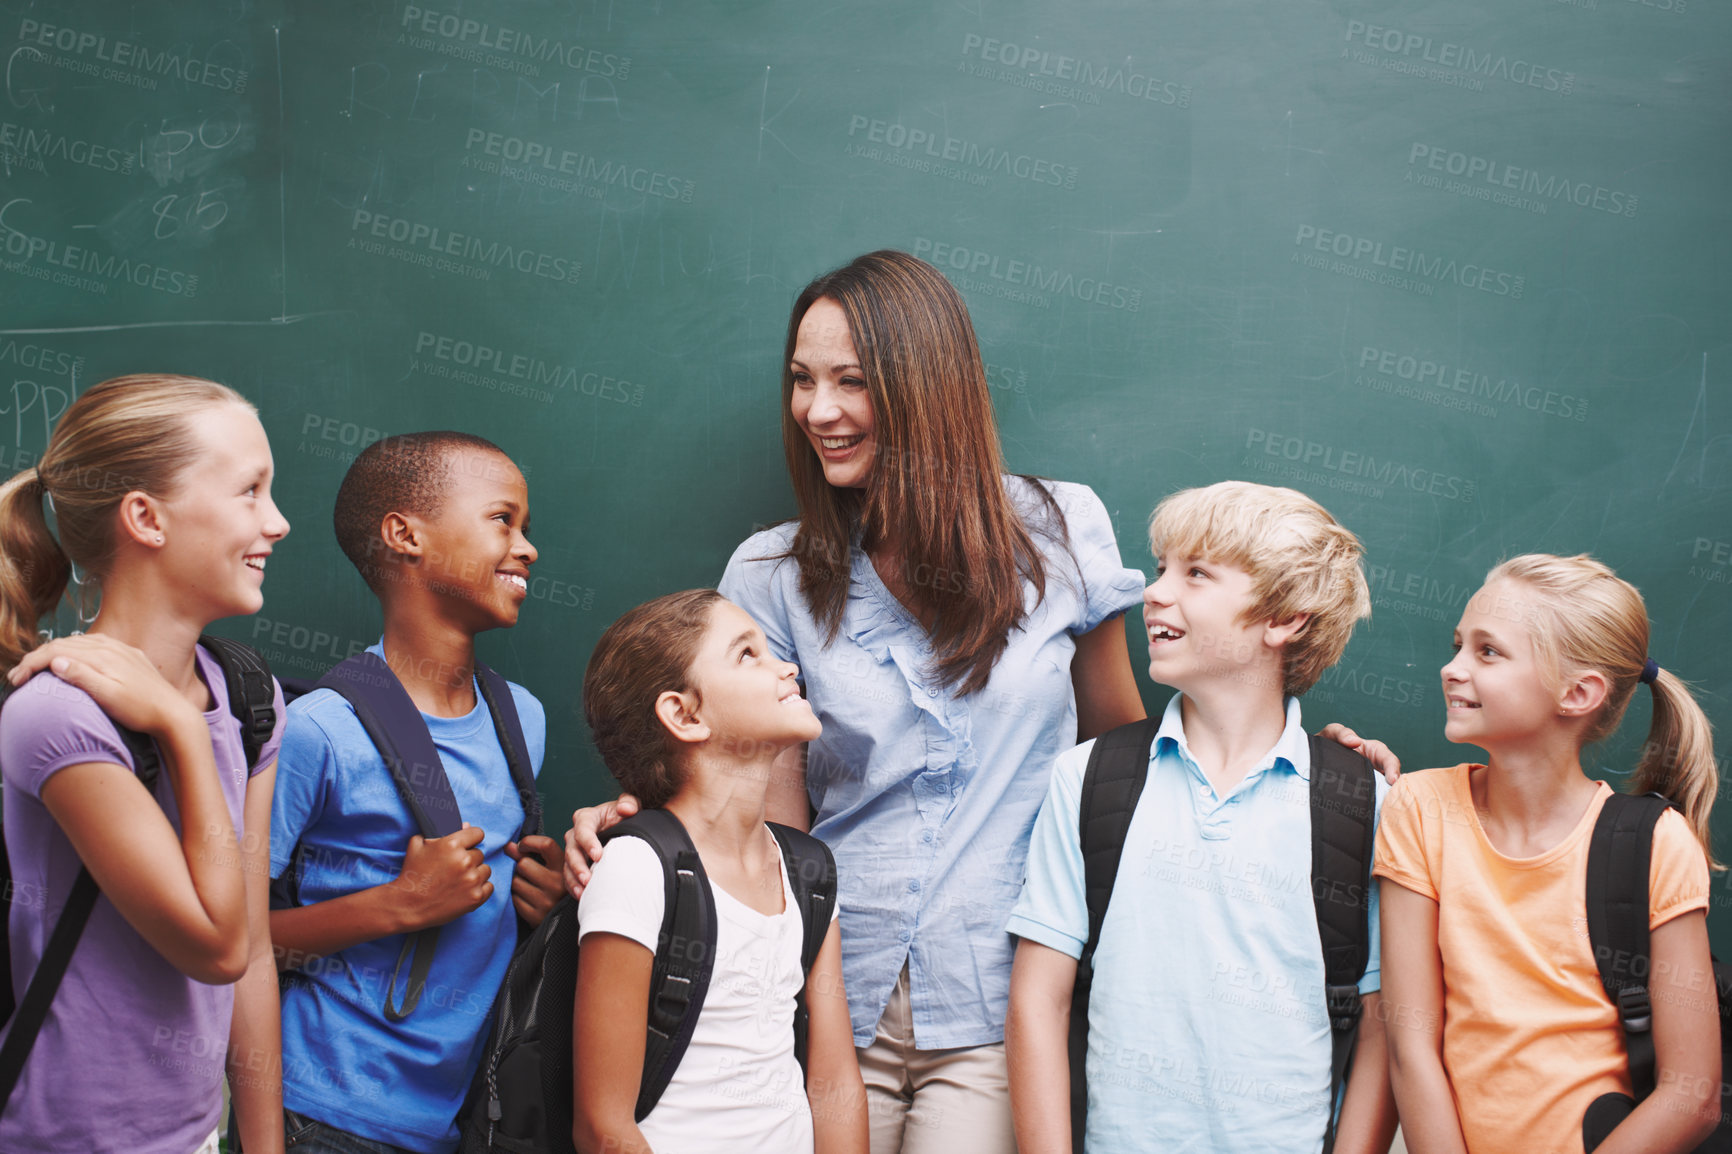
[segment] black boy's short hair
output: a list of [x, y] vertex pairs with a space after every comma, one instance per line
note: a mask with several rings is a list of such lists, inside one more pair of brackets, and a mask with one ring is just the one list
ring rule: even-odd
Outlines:
[[337, 494], [333, 514], [333, 524], [338, 544], [376, 594], [387, 577], [381, 561], [383, 545], [379, 530], [385, 514], [395, 512], [431, 518], [439, 514], [453, 475], [449, 461], [454, 452], [465, 449], [489, 451], [510, 459], [499, 447], [481, 437], [461, 432], [440, 430], [396, 435], [383, 438], [362, 451], [347, 471]]

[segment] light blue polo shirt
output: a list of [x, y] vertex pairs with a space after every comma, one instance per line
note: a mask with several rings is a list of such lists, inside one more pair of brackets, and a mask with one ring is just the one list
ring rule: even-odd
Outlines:
[[[1087, 1152], [1221, 1153], [1279, 1151], [1312, 1154], [1320, 1150], [1327, 1120], [1331, 1043], [1325, 1008], [1323, 959], [1310, 884], [1309, 750], [1296, 698], [1286, 702], [1286, 725], [1276, 745], [1225, 798], [1217, 795], [1188, 750], [1175, 694], [1159, 726], [1146, 785], [1134, 814], [1094, 962], [1089, 1027]], [[1086, 944], [1088, 920], [1078, 826], [1081, 788], [1092, 741], [1061, 755], [1033, 832], [1026, 881], [1007, 928], [1011, 933], [1078, 958]], [[1361, 992], [1380, 989], [1377, 894], [1371, 887], [1370, 957]], [[1379, 814], [1388, 784], [1377, 779]]]

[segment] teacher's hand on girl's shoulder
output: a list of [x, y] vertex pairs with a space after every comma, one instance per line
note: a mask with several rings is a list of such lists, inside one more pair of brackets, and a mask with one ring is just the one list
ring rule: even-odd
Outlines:
[[113, 721], [127, 728], [160, 737], [181, 724], [204, 725], [198, 710], [171, 686], [142, 651], [104, 634], [80, 634], [51, 640], [28, 653], [6, 676], [14, 687], [45, 670], [88, 694]]
[[637, 799], [629, 793], [622, 793], [616, 800], [601, 805], [577, 809], [572, 815], [572, 827], [565, 835], [564, 885], [574, 898], [579, 898], [588, 883], [592, 865], [603, 855], [599, 834], [621, 821], [636, 814], [640, 807]]

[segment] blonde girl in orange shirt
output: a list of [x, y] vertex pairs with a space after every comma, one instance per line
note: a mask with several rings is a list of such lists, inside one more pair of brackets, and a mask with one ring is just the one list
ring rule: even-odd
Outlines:
[[1718, 785], [1708, 721], [1683, 682], [1648, 660], [1649, 623], [1639, 592], [1592, 558], [1526, 555], [1498, 565], [1466, 607], [1455, 635], [1456, 656], [1441, 670], [1448, 739], [1484, 748], [1488, 762], [1407, 775], [1386, 800], [1375, 854], [1381, 901], [1384, 995], [1392, 1079], [1406, 1142], [1412, 1154], [1507, 1154], [1583, 1150], [1582, 1113], [1602, 1093], [1631, 1091], [1618, 1014], [1600, 981], [1585, 926], [1586, 859], [1592, 827], [1611, 789], [1583, 774], [1579, 750], [1614, 733], [1637, 686], [1652, 688], [1653, 722], [1631, 792], [1663, 792], [1682, 812], [1668, 811], [1655, 827], [1650, 875], [1651, 1001], [1659, 1086], [1598, 1148], [1598, 1154], [1666, 1154], [1691, 1150], [1713, 1130], [1719, 1113], [1720, 1056], [1717, 1009], [1705, 919], [1711, 857], [1709, 812]]

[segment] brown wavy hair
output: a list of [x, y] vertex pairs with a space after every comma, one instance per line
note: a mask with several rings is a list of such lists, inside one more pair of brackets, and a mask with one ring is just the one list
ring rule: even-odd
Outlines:
[[609, 626], [596, 643], [585, 672], [582, 693], [583, 709], [596, 747], [611, 775], [646, 808], [662, 808], [677, 793], [684, 776], [674, 757], [674, 742], [654, 710], [661, 692], [693, 692], [689, 674], [715, 605], [724, 599], [715, 589], [696, 589], [665, 595], [628, 611]]
[[[62, 415], [38, 464], [0, 484], [0, 661], [9, 667], [41, 642], [39, 622], [54, 612], [68, 585], [73, 563], [98, 580], [104, 575], [114, 552], [115, 513], [126, 494], [135, 491], [161, 496], [172, 493], [182, 470], [199, 451], [187, 417], [222, 403], [253, 407], [234, 390], [209, 380], [169, 374], [136, 374], [106, 380], [84, 391]], [[57, 532], [51, 532], [44, 514], [44, 495], [51, 496]]]
[[[853, 537], [868, 554], [889, 542], [900, 549], [901, 577], [916, 619], [927, 622], [937, 678], [967, 694], [984, 687], [1013, 630], [1027, 617], [1022, 583], [1032, 584], [1039, 604], [1048, 576], [1042, 555], [1007, 494], [996, 422], [975, 333], [963, 298], [936, 268], [902, 251], [870, 252], [806, 285], [792, 306], [783, 361], [782, 416], [784, 451], [798, 507], [798, 528], [787, 554], [799, 567], [799, 588], [814, 617], [834, 640], [841, 624], [848, 588]], [[793, 361], [800, 322], [819, 299], [833, 300], [846, 316], [872, 407], [876, 456], [864, 490], [835, 488], [826, 481], [818, 455], [792, 417]], [[1068, 545], [1062, 513], [1045, 486], [1031, 479], [1047, 510], [1046, 532]]]

